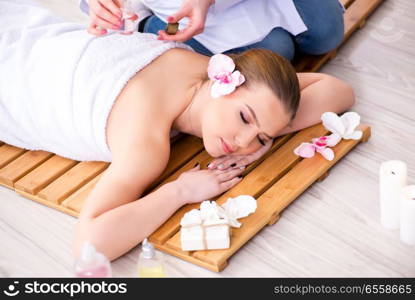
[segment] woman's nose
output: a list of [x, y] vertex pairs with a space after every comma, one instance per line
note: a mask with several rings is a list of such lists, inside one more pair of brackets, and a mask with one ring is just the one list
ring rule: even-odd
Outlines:
[[250, 129], [243, 130], [243, 131], [239, 133], [236, 139], [236, 143], [239, 149], [240, 148], [246, 148], [251, 144], [253, 139], [256, 137], [257, 133], [255, 129], [254, 128], [250, 128]]

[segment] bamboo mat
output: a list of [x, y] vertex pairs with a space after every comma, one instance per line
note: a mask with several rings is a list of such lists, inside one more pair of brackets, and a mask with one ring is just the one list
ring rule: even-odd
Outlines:
[[[200, 204], [186, 205], [180, 209], [150, 236], [150, 240], [160, 250], [214, 271], [221, 271], [226, 266], [228, 259], [259, 231], [265, 226], [276, 222], [284, 209], [312, 184], [323, 179], [328, 174], [328, 170], [360, 142], [367, 141], [370, 137], [370, 126], [363, 124], [359, 127], [364, 133], [361, 141], [343, 140], [334, 147], [335, 158], [332, 162], [327, 161], [318, 154], [314, 158], [303, 159], [293, 154], [293, 149], [303, 142], [330, 133], [320, 124], [276, 138], [270, 151], [259, 160], [250, 165], [244, 172], [245, 178], [236, 186], [216, 199], [220, 205], [230, 197], [248, 193], [257, 199], [258, 208], [254, 214], [240, 220], [243, 225], [237, 229], [232, 229], [231, 245], [230, 249], [186, 252], [180, 250], [180, 218], [188, 211], [194, 208], [198, 208]], [[77, 217], [86, 198], [109, 164], [102, 162], [80, 162], [71, 160], [43, 151], [28, 151], [0, 142], [0, 184], [12, 189], [28, 198], [71, 215]], [[213, 159], [204, 151], [202, 141], [196, 137], [181, 135], [173, 141], [169, 163], [163, 173], [154, 184], [147, 189], [146, 193], [150, 192], [162, 184], [174, 180], [183, 172], [191, 168], [198, 161], [203, 168]], [[359, 28], [363, 26], [367, 17], [384, 0], [341, 0], [347, 9], [344, 15], [345, 25], [345, 35], [343, 43]], [[337, 53], [337, 49], [324, 55], [316, 56], [303, 56], [295, 59], [294, 64], [298, 72], [312, 72], [317, 70]]]

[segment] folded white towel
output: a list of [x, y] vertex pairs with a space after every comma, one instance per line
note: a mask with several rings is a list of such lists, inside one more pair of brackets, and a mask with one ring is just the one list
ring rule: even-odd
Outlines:
[[0, 0], [0, 140], [12, 145], [31, 150], [44, 150], [76, 160], [88, 160], [111, 161], [111, 154], [107, 145], [105, 131], [108, 115], [117, 96], [129, 79], [153, 60], [169, 49], [176, 47], [191, 49], [183, 44], [158, 41], [155, 35], [136, 33], [129, 35], [111, 34], [101, 37], [92, 36], [86, 32], [84, 25], [67, 22], [56, 16], [50, 11], [28, 0]]

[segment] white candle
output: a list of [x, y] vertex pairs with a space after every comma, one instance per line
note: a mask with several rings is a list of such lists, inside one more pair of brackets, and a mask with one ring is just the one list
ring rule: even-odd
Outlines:
[[401, 195], [401, 203], [400, 226], [400, 235], [401, 241], [407, 244], [411, 245], [415, 245], [415, 185], [410, 185], [403, 188]]
[[400, 203], [402, 188], [406, 186], [407, 176], [407, 168], [404, 162], [396, 160], [392, 160], [381, 163], [380, 170], [380, 207], [381, 223], [385, 228], [396, 229], [400, 227]]

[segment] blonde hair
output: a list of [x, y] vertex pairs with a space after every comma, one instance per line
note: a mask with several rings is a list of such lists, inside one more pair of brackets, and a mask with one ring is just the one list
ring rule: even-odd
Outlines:
[[295, 69], [288, 60], [277, 54], [267, 49], [250, 49], [240, 53], [227, 55], [233, 59], [236, 67], [235, 69], [241, 72], [245, 77], [246, 81], [242, 86], [249, 88], [256, 84], [263, 84], [271, 89], [275, 95], [279, 98], [290, 117], [291, 122], [295, 117], [298, 109], [300, 98], [300, 91], [298, 78]]

